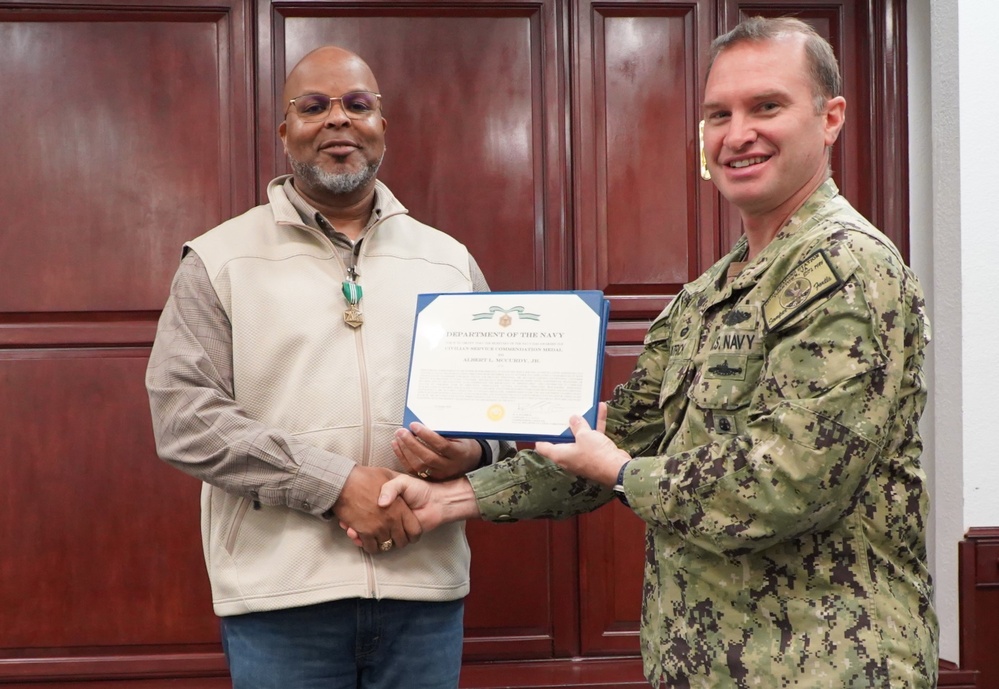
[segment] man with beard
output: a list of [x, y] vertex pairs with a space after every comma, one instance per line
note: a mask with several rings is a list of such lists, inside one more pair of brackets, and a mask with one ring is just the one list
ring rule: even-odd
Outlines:
[[[465, 439], [437, 443], [434, 456], [413, 465], [396, 459], [392, 446], [401, 421], [417, 293], [488, 290], [484, 277], [465, 247], [450, 237], [415, 220], [376, 176], [386, 146], [379, 88], [369, 67], [355, 54], [331, 45], [308, 53], [290, 73], [284, 91], [285, 117], [278, 130], [293, 171], [268, 184], [269, 201], [187, 243], [160, 321], [146, 376], [158, 452], [164, 460], [202, 481], [202, 534], [215, 611], [221, 618], [222, 640], [235, 688], [452, 689], [457, 686], [462, 644], [463, 599], [469, 589], [469, 550], [460, 523], [424, 535], [410, 509], [400, 500], [384, 511], [375, 504], [382, 484], [395, 471], [406, 471], [425, 479], [449, 479], [490, 462], [501, 450], [496, 443]], [[360, 550], [336, 526], [347, 522], [359, 533]]]

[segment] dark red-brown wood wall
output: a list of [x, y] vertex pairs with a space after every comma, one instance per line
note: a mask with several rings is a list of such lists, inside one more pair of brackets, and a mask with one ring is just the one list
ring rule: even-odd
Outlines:
[[[0, 1], [0, 487], [0, 685], [43, 681], [53, 686], [128, 687], [218, 687], [227, 684], [198, 538], [198, 483], [156, 460], [142, 379], [149, 348], [182, 242], [259, 202], [267, 181], [286, 169], [277, 133], [283, 77], [302, 54], [331, 42], [359, 52], [373, 68], [384, 96], [388, 150], [381, 176], [417, 218], [451, 233], [470, 247], [495, 290], [602, 289], [613, 301], [603, 392], [628, 377], [649, 319], [686, 283], [721, 256], [740, 233], [736, 216], [698, 175], [697, 124], [708, 43], [746, 14], [795, 14], [814, 24], [834, 45], [845, 72], [849, 119], [834, 157], [835, 176], [845, 194], [907, 251], [904, 0], [805, 0], [756, 3], [733, 0], [438, 0], [313, 2], [308, 0]], [[642, 686], [637, 640], [643, 555], [642, 523], [616, 503], [575, 520], [507, 525], [470, 524], [473, 588], [467, 610], [465, 687]]]

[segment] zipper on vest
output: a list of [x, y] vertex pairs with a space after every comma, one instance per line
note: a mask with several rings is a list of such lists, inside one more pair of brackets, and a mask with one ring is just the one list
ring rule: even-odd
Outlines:
[[[363, 435], [363, 439], [361, 459], [364, 466], [370, 466], [372, 455], [372, 433], [371, 424], [372, 418], [371, 405], [363, 339], [362, 334], [362, 328], [358, 328], [354, 331], [358, 360], [360, 383]], [[379, 598], [377, 583], [372, 557], [364, 552], [369, 592], [375, 598]], [[352, 248], [350, 270], [356, 274], [356, 269], [360, 256], [360, 247]]]
[[[362, 446], [361, 455], [358, 463], [362, 466], [371, 466], [371, 417], [369, 387], [365, 361], [362, 332], [363, 327], [354, 329], [355, 343], [359, 373], [362, 420]], [[369, 596], [378, 598], [377, 584], [372, 556], [362, 550], [362, 558], [364, 563]], [[356, 278], [359, 255], [359, 247], [352, 241], [351, 252], [351, 262], [349, 266], [345, 265], [339, 251], [334, 248], [334, 255], [345, 275]]]
[[[361, 462], [363, 466], [371, 466], [371, 419], [370, 400], [362, 337], [360, 328], [355, 330], [361, 385], [361, 399], [363, 434], [363, 440]], [[365, 564], [369, 591], [371, 596], [378, 598], [377, 583], [374, 572], [374, 563], [370, 554], [363, 552]]]
[[[363, 466], [371, 466], [371, 420], [370, 399], [362, 336], [363, 327], [354, 330], [354, 334], [359, 367], [362, 419], [362, 451], [359, 464]], [[351, 242], [351, 266], [345, 265], [340, 253], [331, 238], [323, 232], [303, 224], [298, 226], [307, 231], [320, 237], [333, 247], [333, 254], [345, 275], [356, 279], [359, 273], [357, 269], [360, 257], [360, 243], [369, 237], [376, 227], [391, 216], [404, 214], [402, 211], [381, 216], [367, 228], [359, 243]], [[362, 550], [362, 556], [365, 566], [369, 596], [379, 598], [372, 556]]]

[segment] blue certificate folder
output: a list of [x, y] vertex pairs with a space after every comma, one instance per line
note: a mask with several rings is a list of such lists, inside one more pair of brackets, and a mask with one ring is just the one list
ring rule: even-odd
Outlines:
[[583, 416], [591, 426], [595, 426], [603, 371], [603, 356], [610, 305], [601, 291], [489, 292], [418, 294], [403, 425], [418, 421], [445, 437], [564, 442], [574, 440], [568, 422], [572, 414]]

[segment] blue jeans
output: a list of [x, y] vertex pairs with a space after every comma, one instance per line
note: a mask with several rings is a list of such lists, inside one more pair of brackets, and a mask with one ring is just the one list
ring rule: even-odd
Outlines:
[[463, 600], [444, 602], [419, 602], [394, 600], [349, 599], [302, 607], [221, 618], [222, 642], [235, 689], [457, 689], [460, 670], [463, 632]]

